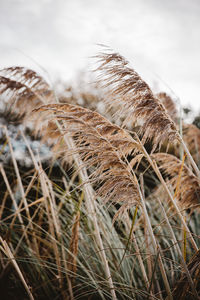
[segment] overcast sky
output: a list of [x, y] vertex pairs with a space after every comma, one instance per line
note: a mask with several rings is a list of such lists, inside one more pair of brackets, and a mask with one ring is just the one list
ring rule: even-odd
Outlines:
[[165, 1], [157, 0], [68, 0], [0, 0], [0, 67], [15, 65], [24, 65], [40, 71], [39, 65], [47, 70], [52, 78], [59, 76], [64, 79], [70, 79], [82, 69], [87, 68], [91, 60], [89, 56], [94, 55], [98, 48], [95, 44], [100, 43], [106, 44], [126, 57], [134, 68], [152, 85], [168, 91], [167, 85], [181, 101], [183, 105], [189, 105], [200, 110], [200, 0], [169, 0]]

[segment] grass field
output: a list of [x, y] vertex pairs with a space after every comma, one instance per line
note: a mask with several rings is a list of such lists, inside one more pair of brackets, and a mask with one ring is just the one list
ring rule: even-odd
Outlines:
[[22, 67], [11, 67], [0, 71], [1, 116], [0, 177], [1, 192], [0, 213], [1, 222], [0, 233], [0, 299], [121, 299], [199, 299], [200, 295], [200, 223], [199, 214], [200, 192], [200, 130], [195, 124], [186, 124], [180, 117], [173, 99], [165, 93], [154, 94], [151, 89], [120, 54], [106, 50], [94, 59], [94, 84], [86, 88], [63, 87], [62, 92], [58, 93], [40, 76], [33, 71]]

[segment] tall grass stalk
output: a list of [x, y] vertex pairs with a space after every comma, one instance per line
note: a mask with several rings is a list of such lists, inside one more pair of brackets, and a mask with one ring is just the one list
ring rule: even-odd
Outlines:
[[29, 287], [28, 286], [20, 269], [7, 243], [0, 236], [0, 241], [2, 246], [0, 246], [0, 248], [5, 254], [13, 265], [24, 286], [26, 290], [30, 300], [34, 300], [34, 298], [31, 292]]
[[[154, 170], [159, 179], [161, 183], [165, 189], [180, 219], [190, 239], [193, 246], [196, 251], [198, 250], [198, 248], [192, 235], [185, 221], [183, 216], [178, 207], [176, 202], [171, 193], [168, 187], [167, 186], [166, 182], [165, 182], [161, 173], [155, 161], [152, 160], [150, 156], [147, 152], [145, 148], [142, 146], [143, 151], [147, 159]], [[137, 138], [139, 142], [139, 138], [137, 136]]]
[[[87, 207], [89, 216], [94, 224], [95, 232], [94, 236], [97, 242], [97, 243], [99, 250], [98, 252], [102, 260], [105, 269], [105, 273], [107, 277], [109, 284], [113, 300], [117, 300], [114, 287], [111, 274], [106, 256], [100, 232], [96, 214], [96, 205], [95, 198], [92, 187], [89, 182], [89, 180], [86, 169], [83, 166], [83, 168], [79, 170], [80, 177], [81, 181], [85, 183], [83, 186], [84, 193]], [[69, 150], [74, 150], [75, 146], [72, 139], [68, 136], [64, 136], [64, 138], [66, 145]], [[73, 158], [76, 165], [77, 169], [79, 169], [79, 166], [83, 165], [83, 164], [78, 154], [73, 154]], [[28, 143], [26, 142], [28, 148], [33, 160], [36, 167], [38, 170], [37, 164], [34, 158], [34, 156]], [[58, 127], [62, 134], [63, 127], [62, 129], [62, 125], [57, 122], [56, 123]], [[45, 185], [44, 192], [45, 190], [48, 194], [48, 188], [47, 190]], [[40, 169], [40, 173], [42, 177], [41, 171]], [[41, 183], [44, 182], [42, 179]]]
[[[85, 183], [83, 187], [84, 193], [86, 196], [86, 202], [88, 210], [89, 216], [93, 217], [92, 218], [95, 230], [95, 236], [99, 249], [99, 253], [103, 263], [105, 269], [105, 273], [107, 277], [109, 284], [113, 300], [117, 300], [114, 287], [112, 278], [106, 255], [104, 248], [103, 243], [100, 232], [96, 214], [96, 204], [94, 195], [93, 190], [90, 184], [89, 183]], [[89, 182], [89, 180], [86, 169], [82, 168], [79, 172], [80, 176], [82, 182]], [[73, 143], [73, 140], [68, 137], [69, 138], [65, 138], [65, 140], [66, 144], [69, 149], [74, 149], [75, 147]], [[73, 158], [76, 164], [77, 168], [83, 164], [80, 159], [78, 155], [74, 154]]]
[[[200, 192], [199, 170], [184, 141], [184, 130], [178, 134], [176, 108], [172, 100], [164, 93], [154, 94], [150, 88], [121, 55], [116, 53], [104, 53], [98, 56], [100, 65], [97, 69], [100, 74], [100, 82], [106, 91], [106, 102], [111, 109], [110, 115], [105, 112], [106, 117], [94, 110], [94, 103], [99, 104], [98, 96], [86, 98], [86, 108], [76, 104], [82, 102], [72, 94], [69, 103], [65, 103], [66, 99], [57, 97], [46, 82], [33, 71], [19, 67], [7, 68], [0, 71], [0, 93], [6, 100], [10, 107], [9, 116], [14, 113], [19, 116], [24, 126], [32, 115], [32, 134], [39, 136], [51, 151], [52, 160], [43, 162], [39, 150], [34, 150], [24, 131], [18, 131], [18, 138], [25, 144], [26, 154], [31, 156], [32, 164], [27, 173], [16, 159], [9, 127], [3, 129], [1, 155], [8, 151], [10, 159], [9, 166], [4, 161], [0, 165], [2, 203], [0, 209], [1, 221], [0, 272], [1, 288], [11, 294], [14, 287], [22, 299], [27, 292], [29, 299], [53, 299], [58, 298], [66, 300], [91, 299], [115, 300], [142, 299], [158, 300], [178, 298], [177, 294], [184, 300], [198, 299], [200, 282], [198, 277], [200, 234], [197, 210]], [[187, 154], [178, 160], [180, 148]], [[118, 116], [117, 125], [109, 120], [115, 121], [113, 115]], [[196, 146], [194, 142], [192, 156]], [[15, 191], [20, 192], [20, 199]], [[12, 272], [13, 267], [17, 273]]]

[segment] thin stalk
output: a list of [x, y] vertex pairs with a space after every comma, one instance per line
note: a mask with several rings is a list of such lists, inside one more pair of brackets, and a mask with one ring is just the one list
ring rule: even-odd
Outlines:
[[[12, 145], [10, 139], [6, 126], [4, 126], [5, 133], [9, 147], [13, 164], [15, 172], [17, 177], [17, 181], [19, 186], [20, 191], [23, 203], [25, 208], [26, 214], [28, 218], [29, 224], [32, 231], [33, 233], [34, 231], [33, 225], [32, 223], [32, 219], [30, 214], [28, 205], [27, 201], [26, 196], [22, 182], [21, 176], [20, 175], [19, 170], [16, 159], [14, 155], [14, 153]], [[34, 236], [33, 238], [34, 249], [36, 252], [38, 251], [36, 238]], [[30, 241], [27, 239], [28, 244], [30, 249], [32, 249], [33, 250], [31, 246]]]
[[[84, 166], [81, 170], [79, 166], [83, 165], [82, 161], [78, 153], [74, 153], [72, 156], [73, 159], [77, 169], [79, 173], [80, 180], [84, 183], [83, 188], [87, 208], [89, 213], [92, 218], [96, 234], [95, 233], [96, 240], [100, 250], [100, 256], [102, 260], [104, 267], [105, 274], [106, 274], [109, 285], [111, 292], [112, 298], [113, 300], [117, 300], [115, 291], [109, 266], [104, 248], [103, 243], [100, 232], [96, 214], [97, 212], [97, 206], [95, 200], [94, 192], [89, 180], [86, 168]], [[64, 135], [64, 140], [68, 149], [71, 150], [75, 149], [75, 146], [72, 138], [68, 135], [69, 136]], [[56, 119], [56, 124], [61, 133], [62, 131], [63, 125], [62, 121], [60, 124]], [[60, 103], [58, 99], [55, 94], [55, 99], [57, 103]]]
[[[180, 111], [179, 124], [179, 128], [180, 136], [183, 137], [183, 121], [182, 116], [183, 110], [181, 104], [180, 106]], [[184, 153], [183, 149], [183, 145], [180, 145], [180, 158], [182, 161]]]
[[0, 248], [5, 255], [9, 258], [13, 265], [21, 280], [26, 290], [29, 297], [29, 299], [34, 300], [34, 298], [30, 290], [30, 289], [27, 284], [19, 267], [9, 247], [5, 240], [3, 240], [0, 236], [0, 239], [2, 246], [0, 246]]
[[132, 221], [130, 232], [128, 238], [124, 252], [120, 262], [119, 263], [118, 267], [116, 268], [119, 269], [124, 258], [129, 245], [129, 241], [130, 242], [134, 227], [137, 214], [138, 208], [138, 206], [136, 206]]
[[9, 194], [13, 204], [13, 206], [15, 210], [15, 215], [18, 216], [19, 220], [19, 221], [23, 227], [24, 229], [24, 225], [22, 217], [19, 211], [19, 209], [17, 203], [15, 199], [9, 183], [4, 169], [2, 164], [0, 164], [0, 171], [2, 175], [4, 181], [7, 188], [7, 190]]
[[[79, 170], [79, 174], [81, 182], [86, 182], [83, 186], [84, 195], [85, 195], [86, 204], [89, 214], [94, 225], [95, 231], [95, 237], [100, 251], [99, 252], [104, 266], [104, 270], [108, 281], [111, 292], [112, 298], [113, 300], [117, 300], [111, 274], [106, 256], [106, 255], [101, 237], [98, 223], [96, 215], [97, 208], [96, 206], [96, 202], [94, 201], [95, 195], [94, 197], [93, 189], [89, 181], [86, 168], [84, 168], [80, 169], [79, 166], [83, 164], [78, 154], [74, 152], [73, 157], [77, 170]], [[66, 145], [69, 150], [73, 150], [75, 148], [74, 143], [71, 137], [69, 136], [64, 135], [64, 140]], [[38, 173], [43, 176], [41, 173], [41, 170], [38, 165], [30, 147], [26, 142], [27, 145], [35, 166], [36, 170], [40, 172]], [[62, 126], [57, 120], [56, 122], [57, 126], [61, 133], [62, 133]], [[44, 184], [42, 184], [45, 192], [44, 195], [46, 195], [47, 191], [47, 189]], [[41, 183], [45, 181], [41, 180]]]
[[21, 178], [18, 167], [14, 154], [13, 148], [11, 142], [10, 143], [10, 138], [8, 134], [7, 128], [5, 126], [4, 128], [5, 132], [9, 147], [14, 168], [17, 178], [21, 194], [24, 204], [28, 218], [30, 218], [30, 215], [27, 202], [25, 195], [25, 194]]
[[148, 278], [146, 272], [143, 261], [141, 256], [139, 247], [137, 241], [136, 237], [135, 236], [134, 232], [132, 232], [133, 240], [135, 247], [135, 249], [138, 255], [137, 256], [140, 266], [144, 279], [147, 290], [149, 290], [150, 295], [152, 296], [152, 291], [150, 291], [150, 287]]
[[182, 137], [180, 136], [179, 135], [180, 139], [180, 140], [183, 146], [185, 153], [186, 151], [187, 156], [190, 161], [193, 168], [194, 168], [195, 172], [199, 179], [200, 177], [200, 171], [195, 162], [188, 149]]
[[3, 197], [1, 206], [0, 207], [0, 220], [2, 220], [2, 216], [5, 208], [6, 202], [9, 194], [10, 193], [6, 190]]
[[161, 208], [166, 222], [169, 230], [171, 234], [174, 244], [180, 257], [182, 265], [186, 274], [188, 281], [192, 289], [194, 295], [198, 300], [198, 295], [196, 290], [192, 279], [186, 264], [185, 260], [183, 256], [177, 240], [175, 236], [174, 232], [169, 221], [164, 208], [162, 204], [161, 203], [160, 199], [158, 199], [159, 203]]
[[[45, 179], [44, 173], [45, 172], [40, 172], [40, 178], [42, 190], [45, 199], [45, 203], [48, 221], [50, 234], [53, 241], [52, 245], [53, 250], [55, 255], [56, 263], [57, 267], [59, 284], [62, 291], [62, 281], [61, 266], [60, 255], [57, 243], [55, 242], [54, 242], [56, 239], [55, 234], [56, 230], [54, 222], [52, 215], [51, 203], [52, 201], [48, 188], [47, 183]], [[40, 165], [41, 171], [43, 170], [42, 169]]]
[[137, 139], [140, 143], [142, 147], [144, 153], [148, 161], [152, 167], [159, 179], [161, 183], [165, 189], [176, 211], [186, 231], [189, 236], [192, 245], [196, 252], [197, 250], [198, 252], [198, 248], [190, 231], [175, 201], [165, 182], [157, 165], [155, 161], [153, 161], [140, 141], [137, 135], [136, 134]]
[[[187, 234], [184, 228], [183, 229], [183, 241], [182, 248], [184, 261], [186, 261], [187, 255]], [[184, 216], [185, 221], [186, 220], [186, 216]]]
[[[2, 164], [0, 164], [0, 171], [2, 175], [3, 179], [5, 183], [10, 196], [15, 210], [14, 219], [16, 215], [17, 216], [22, 227], [24, 234], [25, 232], [25, 237], [26, 241], [30, 248], [31, 248], [31, 244], [27, 234], [27, 230], [26, 229], [18, 206], [12, 191], [8, 180], [4, 169]], [[12, 228], [12, 221], [10, 227]]]
[[[26, 198], [30, 190], [33, 185], [35, 180], [36, 180], [36, 176], [37, 172], [35, 172], [34, 175], [33, 175], [31, 180], [25, 192], [25, 196]], [[23, 200], [21, 200], [20, 204], [19, 202], [18, 210], [21, 211], [22, 211], [21, 206], [22, 208], [23, 202]], [[15, 222], [16, 217], [17, 216], [13, 217], [12, 221], [10, 225], [11, 227], [13, 226]], [[28, 207], [30, 207], [30, 204], [28, 204]], [[16, 215], [17, 215], [18, 211], [16, 211]], [[26, 210], [26, 208], [22, 209], [25, 210]]]
[[[104, 248], [103, 243], [100, 232], [96, 214], [97, 210], [96, 202], [94, 200], [95, 198], [92, 186], [89, 182], [89, 180], [86, 168], [84, 167], [81, 169], [78, 167], [84, 164], [82, 162], [77, 152], [73, 154], [73, 159], [75, 163], [77, 170], [79, 170], [79, 175], [82, 182], [86, 182], [83, 186], [84, 193], [87, 207], [90, 216], [91, 216], [95, 231], [95, 236], [98, 246], [100, 250], [99, 252], [104, 266], [104, 270], [108, 281], [111, 292], [112, 298], [113, 300], [117, 300], [115, 291], [109, 266]], [[67, 147], [69, 150], [73, 150], [75, 147], [74, 143], [71, 137], [69, 136], [64, 135], [64, 139]], [[62, 128], [58, 121], [56, 122], [59, 129], [62, 133]]]
[[[148, 278], [143, 261], [138, 244], [136, 237], [134, 233], [134, 227], [137, 214], [138, 208], [138, 206], [136, 206], [133, 217], [132, 221], [131, 223], [127, 216], [127, 220], [129, 233], [128, 241], [127, 241], [125, 249], [121, 260], [117, 269], [118, 270], [125, 256], [126, 252], [128, 248], [129, 243], [131, 239], [132, 238], [135, 248], [137, 254], [137, 258], [139, 262], [141, 270], [143, 277], [147, 290], [149, 290], [149, 282]], [[152, 296], [153, 296], [151, 291], [150, 294]], [[152, 297], [151, 298], [152, 300]]]
[[[174, 199], [176, 196], [178, 199], [180, 185], [181, 181], [181, 176], [184, 164], [185, 159], [186, 157], [186, 153], [183, 157], [182, 155], [182, 162], [178, 177], [175, 191], [174, 195]], [[187, 237], [185, 227], [184, 229], [182, 222], [181, 225], [183, 234], [183, 238], [182, 249], [184, 261], [186, 261], [186, 241]], [[184, 220], [186, 220], [185, 216], [183, 216], [184, 218]], [[183, 213], [184, 215], [184, 212]]]
[[[157, 264], [159, 255], [160, 252], [158, 251], [156, 255], [154, 266], [152, 273], [151, 279], [149, 287], [149, 291], [148, 291], [150, 294], [151, 290], [153, 284], [155, 271], [156, 271]], [[147, 298], [147, 300], [149, 299], [149, 295]]]
[[[162, 276], [168, 297], [169, 300], [173, 300], [173, 298], [168, 280], [164, 267], [162, 260], [161, 253], [160, 255], [161, 250], [159, 244], [157, 244], [153, 231], [149, 217], [147, 211], [144, 199], [138, 183], [138, 191], [139, 193], [142, 206], [144, 215], [148, 229], [151, 239], [154, 249], [156, 255], [158, 254], [158, 260], [159, 266]], [[159, 254], [158, 252], [159, 251]]]
[[158, 177], [165, 188], [166, 192], [167, 190], [168, 196], [169, 196], [172, 203], [185, 229], [190, 238], [191, 243], [196, 252], [197, 250], [198, 252], [198, 248], [190, 231], [184, 219], [184, 218], [179, 209], [176, 202], [172, 196], [162, 176], [160, 172], [156, 163], [156, 162], [153, 163], [154, 167], [154, 170], [156, 170], [156, 175], [157, 173]]
[[[156, 276], [154, 277], [154, 273], [156, 268], [157, 260], [157, 255], [154, 263], [153, 272], [152, 269], [152, 265], [153, 261], [148, 257], [147, 256], [147, 261], [150, 272], [150, 274], [149, 278], [151, 278], [151, 282], [148, 289], [151, 295], [152, 295], [153, 291], [154, 291], [154, 287], [153, 282], [156, 283], [157, 287], [157, 288], [160, 292], [160, 299], [162, 299], [162, 295], [159, 282], [158, 281]], [[145, 199], [144, 181], [143, 177], [144, 176], [140, 175], [140, 180], [141, 192], [143, 196], [143, 199]], [[147, 242], [147, 247], [151, 246], [151, 248], [153, 248], [151, 243], [148, 242], [148, 239]], [[150, 250], [149, 249], [150, 253], [154, 253], [154, 249]], [[146, 237], [149, 238], [148, 233], [148, 227], [147, 230]], [[145, 228], [146, 226], [146, 220], [145, 222]], [[154, 278], [154, 280], [152, 279]], [[150, 239], [151, 241], [151, 238]]]
[[[42, 196], [41, 198], [36, 200], [33, 202], [29, 204], [28, 205], [29, 208], [35, 205], [39, 204], [44, 201], [44, 199]], [[2, 222], [4, 222], [12, 218], [13, 216], [13, 219], [16, 215], [16, 211], [15, 213], [11, 214], [3, 219]], [[25, 208], [20, 208], [19, 206], [17, 213], [21, 213], [21, 212], [25, 211]], [[27, 229], [27, 224], [26, 227]]]
[[[45, 201], [44, 201], [46, 208], [47, 216], [49, 225], [49, 229], [52, 237], [54, 241], [55, 239], [55, 233], [59, 239], [60, 234], [59, 231], [60, 233], [58, 222], [58, 218], [57, 220], [56, 216], [54, 201], [52, 198], [52, 193], [51, 188], [49, 182], [49, 180], [45, 174], [42, 168], [40, 160], [39, 159], [39, 164], [37, 161], [30, 146], [25, 137], [22, 131], [21, 133], [23, 138], [25, 142], [30, 154], [34, 164], [35, 168], [38, 173], [40, 179], [42, 190], [44, 197]], [[60, 255], [57, 243], [53, 242], [53, 248], [55, 256], [57, 267], [59, 284], [62, 291], [62, 281], [61, 266]], [[53, 223], [52, 221], [53, 218]]]

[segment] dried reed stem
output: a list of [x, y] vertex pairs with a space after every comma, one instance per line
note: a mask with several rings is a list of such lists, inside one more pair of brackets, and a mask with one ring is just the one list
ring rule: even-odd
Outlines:
[[2, 164], [0, 164], [0, 170], [5, 183], [11, 199], [15, 210], [15, 215], [19, 218], [19, 222], [20, 222], [24, 230], [24, 227], [25, 229], [22, 217], [19, 211], [19, 209], [17, 203], [15, 199], [12, 191], [8, 180], [4, 169]]
[[[105, 272], [108, 280], [111, 292], [112, 298], [113, 300], [117, 300], [111, 274], [103, 244], [103, 243], [100, 232], [96, 214], [97, 209], [96, 204], [94, 200], [94, 195], [93, 190], [91, 184], [88, 183], [89, 179], [87, 173], [86, 168], [82, 168], [79, 172], [80, 178], [82, 182], [86, 182], [83, 187], [87, 207], [89, 214], [92, 218], [95, 230], [95, 237], [99, 247], [100, 251], [99, 253], [103, 263]], [[75, 147], [72, 138], [64, 136], [65, 142], [69, 150], [70, 149], [74, 149]], [[78, 154], [73, 154], [73, 158], [76, 165], [76, 168], [79, 169], [79, 166], [83, 164]], [[61, 131], [62, 133], [62, 128], [58, 122], [58, 127]]]
[[[46, 208], [49, 226], [51, 237], [54, 240], [56, 240], [56, 235], [59, 241], [60, 239], [61, 230], [60, 229], [58, 217], [56, 213], [55, 201], [50, 183], [48, 178], [44, 172], [41, 165], [41, 162], [38, 163], [28, 142], [23, 133], [22, 131], [21, 133], [23, 138], [25, 142], [30, 154], [34, 164], [35, 168], [38, 173], [40, 180], [43, 193], [45, 201], [44, 201]], [[53, 241], [53, 248], [55, 255], [57, 266], [58, 274], [58, 278], [61, 289], [62, 289], [62, 281], [61, 264], [59, 252], [58, 245]]]
[[159, 244], [157, 244], [152, 228], [151, 224], [147, 211], [144, 199], [139, 187], [138, 187], [141, 199], [142, 208], [143, 208], [144, 215], [148, 229], [151, 239], [154, 248], [155, 254], [159, 255], [158, 256], [158, 261], [160, 269], [164, 283], [168, 297], [169, 300], [173, 300], [172, 294], [168, 280], [164, 267], [162, 260], [162, 258], [160, 252], [161, 251], [160, 248]]
[[187, 156], [189, 159], [193, 168], [194, 168], [195, 172], [199, 179], [200, 177], [200, 171], [195, 162], [188, 149], [182, 137], [180, 135], [180, 140], [183, 146], [185, 153], [186, 151]]
[[[143, 276], [144, 280], [147, 290], [148, 290], [150, 286], [149, 283], [149, 279], [148, 279], [146, 271], [144, 265], [140, 252], [139, 246], [138, 245], [137, 240], [135, 236], [134, 232], [132, 232], [133, 240], [134, 246], [135, 244], [135, 248], [137, 255], [137, 256], [140, 266]], [[152, 297], [152, 292], [150, 292], [151, 294]]]
[[8, 143], [10, 150], [11, 155], [13, 164], [17, 178], [21, 194], [23, 200], [27, 215], [27, 216], [30, 220], [30, 213], [28, 207], [27, 201], [25, 195], [24, 188], [22, 183], [21, 178], [18, 167], [15, 157], [12, 145], [10, 141], [10, 137], [9, 137], [7, 128], [5, 126], [4, 128], [5, 132]]
[[177, 240], [173, 230], [167, 216], [164, 208], [162, 204], [161, 203], [160, 199], [158, 198], [159, 203], [163, 213], [165, 221], [166, 221], [168, 227], [172, 237], [173, 241], [174, 244], [180, 257], [182, 265], [186, 274], [188, 281], [192, 289], [194, 295], [198, 300], [198, 296], [197, 291], [195, 287], [192, 279], [188, 269], [187, 266], [187, 265], [183, 256]]
[[180, 211], [176, 203], [176, 202], [171, 194], [171, 193], [168, 188], [159, 170], [155, 161], [154, 162], [154, 170], [155, 170], [157, 175], [164, 187], [174, 207], [184, 227], [186, 231], [190, 238], [191, 243], [196, 251], [198, 250], [198, 248], [189, 229], [185, 221], [183, 216]]
[[9, 258], [20, 278], [26, 290], [29, 297], [29, 299], [34, 300], [34, 298], [31, 292], [29, 287], [28, 286], [20, 269], [7, 243], [0, 236], [0, 241], [2, 245], [0, 248], [5, 255]]
[[[87, 171], [85, 167], [79, 168], [84, 165], [79, 155], [79, 154], [74, 152], [74, 149], [76, 149], [73, 139], [68, 135], [66, 135], [66, 129], [61, 119], [61, 123], [56, 120], [55, 122], [59, 131], [62, 136], [64, 132], [64, 138], [65, 144], [68, 150], [72, 152], [72, 157], [75, 163], [76, 168], [78, 171], [80, 178], [81, 182], [84, 182], [83, 189], [85, 197], [87, 209], [92, 222], [93, 222], [95, 230], [95, 238], [100, 251], [99, 250], [99, 254], [102, 260], [104, 266], [104, 270], [108, 280], [110, 289], [111, 290], [112, 300], [116, 300], [116, 296], [114, 287], [111, 274], [105, 252], [100, 232], [96, 214], [97, 209], [96, 205], [94, 192], [87, 174]], [[45, 108], [48, 109], [49, 105]], [[52, 105], [55, 106], [57, 105]]]
[[[193, 247], [197, 252], [198, 248], [188, 227], [174, 199], [165, 182], [157, 165], [155, 161], [152, 161], [151, 157], [149, 155], [144, 147], [143, 146], [143, 151], [148, 161], [152, 167], [159, 179], [166, 191], [177, 213], [186, 231], [189, 236], [191, 243]], [[140, 141], [139, 138], [138, 139], [137, 137], [138, 141]]]

